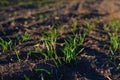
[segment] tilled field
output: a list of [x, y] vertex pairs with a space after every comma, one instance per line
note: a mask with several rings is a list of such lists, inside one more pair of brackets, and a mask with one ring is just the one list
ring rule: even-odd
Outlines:
[[120, 24], [119, 19], [120, 21], [120, 0], [39, 0], [33, 1], [35, 0], [24, 1], [14, 0], [11, 3], [10, 0], [4, 0], [0, 2], [0, 80], [120, 80]]

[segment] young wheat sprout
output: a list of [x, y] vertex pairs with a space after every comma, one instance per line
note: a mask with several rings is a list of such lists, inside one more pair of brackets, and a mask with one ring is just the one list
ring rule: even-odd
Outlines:
[[3, 40], [5, 39], [0, 38], [0, 45], [2, 48], [3, 52], [7, 51], [10, 47], [11, 49], [12, 44], [12, 40], [8, 41]]
[[117, 65], [116, 62], [116, 53], [119, 48], [120, 44], [120, 40], [118, 36], [113, 33], [109, 33], [110, 40], [110, 44], [109, 49], [110, 49], [111, 57], [110, 61], [116, 66]]
[[76, 35], [74, 38], [70, 36], [69, 36], [67, 40], [65, 40], [65, 45], [64, 49], [61, 49], [65, 57], [65, 61], [66, 63], [70, 63], [71, 61], [75, 61], [76, 60], [78, 55], [84, 50], [84, 48], [80, 49], [77, 53], [78, 41], [79, 41]]

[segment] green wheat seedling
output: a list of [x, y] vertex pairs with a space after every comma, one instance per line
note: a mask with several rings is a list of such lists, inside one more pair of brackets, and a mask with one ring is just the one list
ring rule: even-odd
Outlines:
[[12, 40], [8, 41], [3, 40], [5, 39], [0, 38], [0, 45], [2, 48], [3, 52], [8, 51], [6, 50], [10, 50], [8, 49], [11, 48], [12, 44]]
[[111, 26], [111, 28], [115, 33], [119, 32], [120, 28], [120, 25], [118, 20], [112, 20], [110, 24]]
[[[52, 32], [46, 34], [42, 36], [42, 39], [44, 43], [48, 54], [47, 53], [46, 58], [48, 58], [48, 59], [53, 57], [54, 55], [56, 59], [57, 55], [56, 54], [56, 40], [58, 35], [57, 34], [55, 29], [54, 31], [50, 31]], [[45, 56], [45, 55], [44, 54], [44, 56]]]
[[73, 32], [73, 34], [75, 37], [78, 45], [83, 45], [83, 44], [85, 41], [86, 37], [88, 33], [87, 33], [84, 29], [82, 33], [79, 33], [77, 34]]
[[72, 61], [76, 61], [77, 57], [84, 49], [85, 48], [80, 49], [79, 52], [76, 52], [78, 44], [78, 42], [77, 37], [72, 38], [70, 35], [66, 41], [65, 39], [65, 45], [64, 49], [61, 49], [65, 57], [65, 61], [66, 63], [70, 63]]
[[111, 58], [110, 61], [116, 66], [117, 65], [116, 62], [116, 53], [119, 48], [120, 44], [120, 40], [118, 36], [113, 33], [109, 33], [110, 40], [110, 44], [109, 49], [111, 54]]
[[25, 42], [31, 40], [33, 38], [27, 33], [23, 34], [25, 35], [17, 35], [17, 40], [20, 42], [18, 43], [22, 42]]
[[20, 53], [19, 50], [15, 49], [14, 50], [14, 51], [19, 62], [21, 61], [20, 56], [19, 57]]
[[85, 41], [87, 34], [87, 32], [82, 32], [84, 33], [77, 35], [79, 36], [75, 36], [77, 37], [77, 42], [79, 45], [83, 45], [83, 44]]
[[52, 31], [51, 32], [46, 34], [42, 36], [42, 39], [44, 43], [46, 48], [46, 52], [41, 51], [41, 54], [45, 57], [45, 61], [46, 60], [52, 59], [57, 66], [57, 64], [56, 60], [58, 60], [60, 64], [61, 63], [60, 59], [59, 59], [57, 54], [56, 51], [56, 40], [58, 35], [56, 31], [57, 30], [54, 30]]
[[1, 1], [0, 4], [2, 6], [10, 5], [10, 2], [8, 1]]
[[57, 58], [56, 50], [55, 49], [51, 42], [45, 41], [45, 45], [47, 49], [47, 54], [49, 58], [53, 58], [53, 57]]
[[30, 80], [30, 78], [26, 75], [24, 73], [24, 80]]
[[39, 17], [40, 20], [44, 20], [45, 16], [44, 14], [40, 14]]
[[28, 60], [31, 55], [32, 57], [32, 54], [37, 54], [41, 53], [41, 50], [40, 49], [36, 47], [35, 50], [32, 50], [28, 51], [27, 56], [26, 60], [27, 58]]
[[116, 51], [115, 53], [111, 47], [110, 46], [110, 50], [109, 48], [111, 54], [110, 57], [109, 61], [116, 66], [117, 66], [116, 61]]
[[58, 36], [57, 30], [55, 29], [50, 32], [43, 34], [42, 37], [39, 38], [42, 38], [43, 41], [49, 41], [53, 44], [51, 45], [55, 45], [56, 40]]
[[94, 24], [89, 22], [90, 21], [86, 21], [85, 23], [86, 27], [86, 32], [89, 32], [93, 30], [94, 28]]
[[39, 71], [47, 73], [49, 75], [53, 74], [52, 73], [46, 69], [40, 68], [36, 68], [35, 71]]
[[120, 70], [120, 62], [117, 67], [118, 70]]
[[22, 37], [21, 35], [22, 41], [23, 42], [25, 42], [31, 39], [31, 36], [27, 33], [25, 33]]
[[59, 59], [55, 49], [53, 45], [52, 46], [51, 42], [45, 41], [46, 51], [47, 52], [42, 52], [41, 50], [41, 56], [42, 54], [45, 58], [45, 60], [53, 60], [54, 64], [55, 62], [56, 67], [58, 67], [57, 61], [55, 60], [58, 60], [60, 64], [61, 64], [61, 63], [60, 59]]
[[109, 27], [106, 25], [108, 24], [104, 24], [103, 26], [103, 30], [106, 32], [110, 31], [109, 30]]
[[77, 21], [74, 21], [72, 25], [72, 31], [76, 31], [77, 29]]
[[40, 74], [41, 80], [44, 80], [43, 72], [49, 75], [51, 75], [53, 73], [51, 72], [46, 69], [40, 68], [36, 68], [35, 71], [38, 72], [39, 71], [43, 73]]
[[41, 80], [45, 80], [43, 74], [39, 75], [41, 76]]
[[110, 38], [110, 47], [115, 53], [117, 51], [120, 45], [120, 40], [118, 36], [113, 33], [108, 33], [108, 34]]

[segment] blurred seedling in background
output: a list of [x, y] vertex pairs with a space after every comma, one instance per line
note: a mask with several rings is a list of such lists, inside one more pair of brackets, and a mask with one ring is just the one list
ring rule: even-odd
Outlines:
[[44, 14], [39, 14], [39, 18], [40, 20], [44, 20], [45, 16]]
[[22, 40], [22, 42], [27, 42], [25, 41], [31, 40], [31, 36], [27, 33], [25, 33], [25, 34], [21, 36]]
[[103, 30], [106, 32], [110, 31], [109, 30], [109, 28], [107, 24], [104, 24], [103, 26]]
[[77, 21], [76, 20], [72, 20], [74, 21], [72, 25], [72, 30], [73, 32], [77, 30]]
[[85, 22], [86, 29], [84, 30], [88, 33], [93, 30], [95, 26], [94, 25], [93, 23], [87, 20]]
[[32, 39], [32, 37], [27, 33], [23, 34], [25, 35], [17, 35], [17, 39], [19, 43], [28, 41]]
[[10, 4], [10, 2], [8, 1], [0, 1], [0, 5], [2, 6], [6, 6]]
[[64, 29], [63, 25], [57, 23], [55, 24], [54, 25], [53, 29], [55, 29], [57, 33], [57, 34], [62, 35], [64, 33]]
[[19, 62], [21, 61], [20, 56], [20, 51], [16, 49], [14, 49], [14, 51]]
[[117, 67], [118, 70], [120, 70], [120, 62]]
[[110, 22], [111, 28], [111, 30], [114, 30], [112, 31], [116, 33], [120, 31], [120, 25], [118, 20], [113, 20]]
[[[21, 1], [18, 3], [18, 5], [23, 6], [28, 6], [33, 5], [33, 1], [27, 1], [29, 2]], [[34, 4], [35, 4], [35, 3], [34, 2]]]
[[2, 49], [3, 53], [4, 52], [10, 49], [12, 45], [12, 40], [8, 41], [4, 40], [5, 39], [0, 38], [0, 45]]

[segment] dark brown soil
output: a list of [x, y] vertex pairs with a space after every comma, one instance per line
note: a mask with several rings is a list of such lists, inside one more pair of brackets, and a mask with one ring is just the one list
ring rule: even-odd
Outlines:
[[[41, 75], [45, 76], [44, 77], [44, 80], [120, 80], [120, 69], [119, 69], [109, 61], [110, 57], [110, 53], [107, 45], [109, 45], [109, 38], [107, 34], [103, 29], [103, 25], [105, 24], [109, 24], [110, 20], [116, 19], [120, 20], [120, 0], [69, 0], [71, 1], [64, 0], [41, 0], [41, 2], [43, 1], [43, 3], [38, 6], [34, 4], [25, 6], [26, 5], [20, 5], [14, 4], [6, 6], [1, 6], [0, 11], [0, 38], [2, 38], [8, 41], [9, 41], [10, 38], [13, 42], [12, 48], [7, 51], [3, 52], [2, 53], [2, 49], [0, 46], [0, 80], [25, 80], [25, 75], [31, 79], [29, 80], [41, 80]], [[90, 21], [89, 22], [94, 24], [94, 30], [90, 31], [86, 38], [85, 43], [81, 46], [79, 47], [84, 47], [85, 49], [78, 57], [76, 63], [77, 61], [77, 65], [76, 66], [74, 61], [69, 64], [65, 64], [63, 60], [63, 64], [58, 64], [57, 68], [51, 59], [45, 62], [43, 57], [39, 54], [32, 54], [28, 59], [27, 55], [29, 51], [30, 50], [34, 50], [34, 46], [39, 44], [39, 48], [42, 50], [45, 50], [41, 40], [39, 36], [48, 31], [50, 31], [54, 28], [58, 28], [60, 27], [56, 25], [59, 25], [63, 27], [59, 32], [59, 36], [57, 40], [57, 49], [57, 53], [61, 59], [62, 61], [64, 57], [62, 53], [59, 48], [63, 48], [64, 43], [64, 39], [65, 39], [67, 35], [73, 35], [71, 31], [71, 25], [75, 22], [73, 21], [77, 21], [77, 27], [76, 34], [78, 31], [82, 33], [83, 29], [87, 26], [84, 25], [86, 21]], [[28, 41], [20, 43], [16, 41], [16, 36], [19, 35], [25, 34], [26, 33], [30, 34], [31, 37], [32, 35], [32, 39]], [[21, 62], [18, 62], [17, 58], [14, 52], [14, 48], [20, 51], [20, 56]], [[52, 73], [53, 74], [49, 75], [43, 71], [36, 72], [35, 69], [37, 68], [46, 69]], [[116, 58], [117, 64], [120, 64], [120, 52], [118, 51], [117, 60]], [[42, 15], [42, 17], [39, 16]]]

